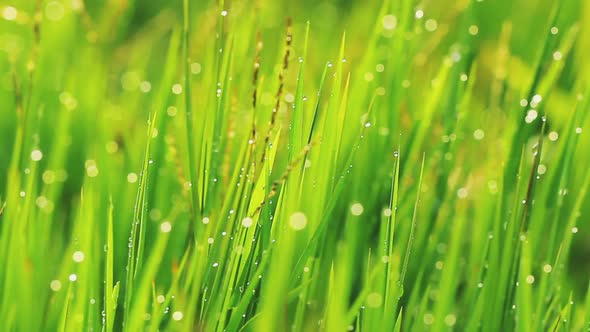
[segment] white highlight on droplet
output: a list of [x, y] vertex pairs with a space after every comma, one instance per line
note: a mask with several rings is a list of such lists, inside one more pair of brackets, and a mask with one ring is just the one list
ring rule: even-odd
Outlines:
[[165, 221], [160, 224], [160, 231], [163, 233], [169, 233], [171, 231], [172, 227], [171, 223], [169, 221]]
[[177, 95], [181, 94], [182, 92], [182, 87], [181, 85], [177, 83], [172, 86], [172, 92]]
[[535, 280], [535, 277], [532, 275], [528, 275], [526, 278], [526, 282], [529, 284], [533, 284]]
[[465, 199], [468, 195], [468, 190], [465, 188], [460, 188], [459, 190], [458, 188], [457, 194], [458, 198], [463, 199]]
[[61, 289], [62, 285], [60, 281], [58, 280], [52, 280], [50, 283], [50, 289], [55, 292], [59, 291]]
[[364, 208], [362, 204], [357, 202], [357, 203], [352, 204], [350, 209], [351, 213], [355, 216], [359, 216], [364, 212]]
[[305, 228], [307, 224], [307, 218], [305, 214], [301, 212], [295, 212], [290, 216], [289, 220], [289, 224], [291, 228], [297, 231], [301, 230]]
[[481, 129], [476, 129], [473, 134], [474, 138], [474, 139], [478, 140], [482, 140], [485, 136], [485, 132]]
[[74, 262], [79, 263], [83, 261], [85, 257], [84, 253], [81, 251], [75, 251], [72, 256], [72, 258]]
[[202, 68], [201, 64], [196, 62], [191, 64], [191, 72], [194, 74], [199, 74], [201, 72]]
[[252, 226], [253, 224], [253, 219], [249, 217], [245, 217], [242, 221], [242, 225], [243, 227], [248, 228]]
[[389, 208], [387, 208], [383, 210], [383, 214], [385, 217], [389, 217], [392, 216], [392, 210]]
[[536, 110], [532, 109], [528, 111], [525, 117], [525, 122], [527, 123], [531, 123], [538, 117], [538, 113]]
[[4, 8], [2, 12], [2, 17], [6, 20], [11, 21], [16, 19], [18, 13], [15, 7], [9, 6], [8, 6]]
[[427, 19], [425, 23], [425, 29], [430, 32], [431, 32], [435, 31], [438, 27], [438, 23], [436, 20], [432, 19]]
[[96, 177], [99, 173], [99, 169], [98, 171], [97, 165], [95, 160], [87, 160], [85, 163], [86, 170], [88, 177], [92, 177], [90, 178]]
[[287, 103], [293, 103], [295, 99], [294, 95], [291, 93], [286, 93], [285, 97], [284, 98]]
[[172, 316], [173, 320], [178, 321], [182, 320], [183, 318], [183, 313], [180, 311], [175, 311]]
[[40, 150], [36, 149], [31, 152], [31, 159], [34, 161], [39, 161], [43, 158], [43, 154]]
[[387, 30], [394, 30], [397, 24], [397, 20], [396, 16], [392, 15], [385, 15], [382, 20], [382, 24], [384, 29]]
[[138, 179], [138, 175], [137, 174], [132, 172], [127, 175], [127, 181], [130, 183], [136, 183]]
[[450, 314], [446, 316], [445, 315], [444, 321], [447, 326], [451, 327], [455, 325], [456, 321], [456, 316], [454, 314]]

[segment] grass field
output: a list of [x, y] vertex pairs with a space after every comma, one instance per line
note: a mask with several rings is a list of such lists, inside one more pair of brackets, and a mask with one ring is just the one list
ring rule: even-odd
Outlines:
[[132, 0], [0, 0], [0, 331], [590, 331], [590, 135], [590, 3], [583, 0], [366, 0], [136, 1]]

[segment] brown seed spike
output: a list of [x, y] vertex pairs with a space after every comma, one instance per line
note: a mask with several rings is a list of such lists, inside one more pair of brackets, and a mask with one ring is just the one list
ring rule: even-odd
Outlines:
[[269, 200], [277, 194], [279, 185], [280, 185], [286, 181], [289, 175], [295, 166], [303, 161], [311, 149], [311, 147], [316, 143], [314, 142], [307, 144], [294, 160], [291, 161], [287, 166], [285, 170], [278, 179], [273, 182], [270, 190], [268, 194], [261, 202], [252, 215], [255, 215], [260, 212], [268, 200]]
[[292, 21], [291, 17], [288, 17], [287, 20], [286, 44], [286, 52], [284, 57], [283, 66], [283, 70], [286, 70], [288, 66], [288, 60], [290, 53], [290, 49], [292, 41]]
[[[257, 103], [258, 87], [258, 79], [260, 67], [260, 55], [263, 45], [260, 31], [258, 31], [256, 37], [256, 47], [254, 63], [253, 77], [252, 84], [253, 82], [252, 105], [252, 115], [251, 136], [249, 142], [250, 142], [252, 151], [254, 151], [255, 147], [256, 133], [256, 116], [255, 112]], [[255, 171], [255, 163], [253, 162], [252, 167]]]
[[274, 128], [276, 121], [277, 114], [280, 107], [280, 100], [283, 92], [284, 82], [284, 75], [288, 67], [288, 63], [290, 54], [290, 50], [292, 41], [292, 20], [288, 16], [287, 21], [286, 35], [285, 54], [283, 60], [283, 65], [278, 77], [279, 81], [279, 84], [277, 92], [275, 96], [275, 105], [272, 111], [271, 117], [267, 134], [264, 141], [264, 149], [262, 154], [261, 163], [263, 163], [265, 159], [266, 155], [266, 147], [268, 146], [272, 132]]
[[22, 102], [22, 97], [19, 86], [17, 77], [16, 72], [13, 72], [13, 85], [15, 101], [16, 110], [17, 116], [21, 115], [23, 111]]
[[254, 91], [253, 92], [253, 100], [252, 104], [254, 108], [256, 107], [257, 97], [257, 86], [260, 64], [260, 54], [262, 47], [261, 33], [258, 30], [257, 35], [256, 52], [254, 61], [253, 82]]
[[34, 16], [32, 17], [34, 18], [33, 23], [33, 28], [34, 40], [37, 45], [40, 43], [40, 26], [42, 19], [42, 0], [38, 0], [35, 4]]
[[6, 207], [6, 202], [4, 202], [0, 207], [0, 216], [2, 216]]

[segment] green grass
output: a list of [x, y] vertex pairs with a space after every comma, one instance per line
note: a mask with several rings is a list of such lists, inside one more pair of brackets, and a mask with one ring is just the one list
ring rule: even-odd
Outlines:
[[589, 167], [590, 53], [590, 6], [583, 0], [329, 1], [156, 1], [10, 0], [0, 3], [0, 331], [582, 331], [590, 329]]

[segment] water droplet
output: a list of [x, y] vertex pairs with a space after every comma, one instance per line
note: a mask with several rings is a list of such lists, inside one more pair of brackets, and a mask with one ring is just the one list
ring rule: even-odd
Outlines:
[[41, 160], [43, 158], [43, 154], [40, 150], [36, 149], [31, 152], [31, 159], [36, 162]]
[[526, 278], [526, 282], [529, 284], [533, 284], [535, 280], [535, 277], [532, 275], [528, 275]]
[[8, 6], [4, 8], [2, 12], [2, 16], [5, 20], [12, 21], [16, 19], [18, 12], [16, 8], [11, 6]]
[[182, 320], [183, 318], [183, 313], [180, 311], [175, 311], [172, 315], [173, 320], [178, 321]]
[[531, 123], [537, 118], [538, 114], [538, 113], [536, 110], [532, 109], [528, 111], [525, 117], [525, 122], [527, 123]]
[[200, 63], [192, 63], [191, 66], [191, 72], [196, 75], [200, 73], [202, 69], [202, 67]]
[[165, 221], [160, 224], [160, 231], [163, 233], [169, 233], [171, 231], [172, 227], [171, 223], [169, 221]]
[[425, 29], [430, 32], [431, 32], [435, 31], [438, 27], [438, 23], [436, 20], [432, 19], [427, 19], [425, 23]]
[[463, 199], [464, 199], [468, 196], [468, 192], [467, 188], [461, 187], [457, 192], [457, 194], [458, 198]]
[[182, 85], [178, 83], [177, 83], [172, 86], [172, 90], [173, 94], [177, 95], [181, 94], [183, 89], [182, 90]]
[[382, 22], [383, 28], [386, 30], [394, 30], [397, 24], [397, 20], [396, 16], [388, 14], [383, 17]]
[[289, 220], [289, 224], [291, 228], [297, 231], [301, 230], [305, 228], [307, 224], [307, 219], [306, 215], [302, 212], [295, 212], [290, 216]]
[[247, 228], [251, 227], [253, 223], [253, 219], [249, 217], [247, 217], [243, 219], [242, 222], [243, 227]]
[[127, 176], [127, 181], [130, 183], [136, 183], [138, 179], [138, 175], [135, 173], [129, 173]]
[[383, 215], [386, 217], [390, 217], [392, 214], [392, 210], [389, 208], [387, 208], [383, 210]]
[[482, 129], [478, 129], [474, 131], [473, 135], [476, 140], [480, 140], [484, 138], [485, 136], [485, 134], [483, 130]]
[[59, 291], [61, 289], [62, 285], [60, 281], [58, 280], [52, 280], [50, 283], [50, 289], [55, 292]]
[[353, 216], [359, 216], [364, 212], [364, 208], [362, 204], [357, 202], [357, 203], [352, 204], [350, 210]]
[[444, 319], [445, 324], [450, 327], [454, 326], [456, 322], [456, 316], [453, 314], [448, 314]]
[[72, 258], [74, 262], [79, 263], [83, 261], [85, 257], [84, 253], [81, 251], [75, 251], [72, 256]]

